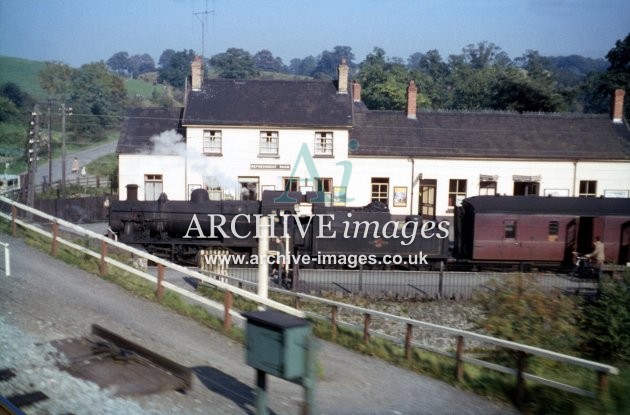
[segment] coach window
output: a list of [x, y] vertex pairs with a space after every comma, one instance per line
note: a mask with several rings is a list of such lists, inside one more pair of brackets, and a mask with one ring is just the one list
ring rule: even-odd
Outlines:
[[277, 156], [279, 153], [279, 148], [278, 131], [260, 131], [259, 156]]
[[588, 181], [582, 180], [581, 182], [580, 180], [580, 185], [579, 196], [582, 197], [596, 197], [597, 193], [596, 188], [597, 190], [597, 182], [595, 181]]
[[553, 242], [557, 241], [558, 240], [559, 230], [559, 222], [557, 221], [550, 221], [548, 225], [548, 241]]
[[452, 207], [461, 205], [461, 201], [466, 197], [467, 183], [466, 179], [450, 179], [449, 184], [448, 206]]
[[516, 221], [514, 220], [505, 220], [504, 223], [504, 238], [507, 239], [516, 239]]
[[145, 174], [145, 187], [144, 191], [145, 197], [145, 201], [153, 201], [158, 199], [160, 195], [163, 191], [163, 176], [160, 174]]
[[371, 202], [381, 202], [388, 206], [389, 196], [388, 198], [389, 190], [389, 178], [380, 178], [376, 177], [371, 179]]
[[203, 153], [207, 155], [222, 155], [222, 142], [221, 131], [217, 130], [204, 130], [203, 135]]

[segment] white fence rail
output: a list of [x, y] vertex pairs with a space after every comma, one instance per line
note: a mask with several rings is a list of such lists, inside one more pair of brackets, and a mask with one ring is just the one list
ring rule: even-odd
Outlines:
[[[164, 269], [169, 268], [225, 291], [225, 300], [223, 305], [224, 321], [224, 328], [229, 329], [232, 317], [240, 317], [239, 313], [231, 310], [232, 295], [236, 294], [262, 305], [301, 317], [307, 314], [299, 309], [301, 301], [309, 301], [329, 306], [331, 310], [331, 322], [334, 336], [339, 325], [348, 325], [337, 321], [337, 313], [341, 308], [364, 315], [363, 338], [367, 344], [371, 333], [403, 344], [407, 358], [411, 359], [413, 347], [423, 348], [455, 359], [456, 379], [463, 380], [464, 363], [473, 364], [504, 373], [515, 375], [517, 379], [516, 386], [517, 396], [524, 396], [525, 380], [542, 384], [558, 389], [590, 397], [607, 392], [608, 374], [619, 375], [618, 369], [612, 366], [502, 339], [416, 320], [301, 293], [277, 289], [269, 289], [294, 297], [296, 308], [257, 295], [241, 287], [245, 285], [253, 285], [257, 283], [224, 275], [197, 272], [170, 262], [57, 218], [0, 196], [0, 201], [11, 205], [12, 215], [0, 213], [1, 217], [11, 222], [12, 232], [15, 237], [17, 225], [51, 238], [51, 252], [55, 255], [58, 243], [99, 259], [101, 275], [106, 273], [108, 264], [112, 265], [157, 284], [156, 295], [160, 299], [163, 288], [169, 289], [197, 302], [215, 308], [222, 306], [218, 303], [188, 291], [173, 284], [163, 281]], [[598, 377], [597, 388], [598, 393], [531, 374], [526, 372], [527, 356], [536, 356], [554, 361], [585, 368], [596, 372]], [[518, 353], [516, 369], [470, 357], [464, 356], [465, 340], [478, 342], [512, 350]], [[457, 346], [454, 353], [443, 352], [412, 341], [413, 328], [440, 332], [455, 337]], [[157, 277], [108, 257], [107, 246], [112, 246], [154, 262], [157, 266]], [[407, 326], [404, 340], [382, 333], [370, 332], [370, 323], [372, 318], [378, 318]], [[58, 236], [59, 225], [78, 233], [101, 242], [101, 253], [96, 252]], [[30, 215], [35, 215], [52, 222], [52, 233], [17, 218], [18, 208]], [[327, 319], [325, 317], [307, 313], [314, 317]]]

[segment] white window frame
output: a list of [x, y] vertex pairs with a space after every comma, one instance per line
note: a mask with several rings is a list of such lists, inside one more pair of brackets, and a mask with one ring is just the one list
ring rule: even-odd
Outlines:
[[259, 148], [259, 155], [264, 157], [265, 156], [278, 156], [279, 152], [279, 136], [278, 131], [260, 131]]
[[153, 201], [158, 200], [159, 196], [163, 193], [163, 174], [144, 174], [144, 201]]
[[203, 154], [222, 155], [222, 134], [221, 130], [203, 130]]
[[314, 150], [314, 154], [318, 156], [333, 156], [333, 132], [316, 132], [315, 135]]

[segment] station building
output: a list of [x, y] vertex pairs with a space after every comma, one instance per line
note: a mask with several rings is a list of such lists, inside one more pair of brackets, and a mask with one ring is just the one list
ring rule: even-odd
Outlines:
[[364, 206], [376, 200], [385, 203], [394, 215], [423, 215], [427, 217], [448, 217], [463, 198], [478, 195], [500, 195], [630, 197], [630, 128], [623, 118], [624, 90], [614, 90], [610, 114], [592, 115], [581, 114], [519, 113], [488, 111], [431, 111], [417, 108], [419, 89], [411, 80], [407, 88], [407, 108], [403, 111], [370, 111], [361, 100], [361, 85], [348, 79], [348, 65], [342, 61], [335, 81], [238, 80], [204, 79], [200, 58], [192, 63], [192, 77], [186, 88], [185, 107], [133, 109], [129, 111], [118, 144], [120, 198], [126, 198], [126, 184], [137, 184], [139, 200], [156, 200], [163, 191], [172, 200], [187, 200], [195, 188], [206, 188], [213, 200], [260, 200], [264, 190], [321, 191], [329, 205]]

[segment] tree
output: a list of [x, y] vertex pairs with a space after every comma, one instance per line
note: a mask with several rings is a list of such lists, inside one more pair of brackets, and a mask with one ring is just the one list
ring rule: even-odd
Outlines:
[[172, 49], [165, 49], [160, 56], [158, 63], [159, 68], [164, 68], [168, 66], [169, 65], [171, 60], [175, 54], [176, 52]]
[[71, 82], [72, 86], [68, 106], [73, 107], [73, 116], [68, 119], [68, 130], [78, 142], [96, 141], [102, 138], [104, 129], [116, 126], [125, 110], [127, 98], [127, 92], [121, 78], [109, 72], [104, 62], [86, 64], [74, 72]]
[[129, 59], [129, 68], [133, 78], [137, 78], [141, 74], [153, 71], [155, 70], [155, 64], [153, 59], [150, 55], [146, 54], [142, 54], [132, 55]]
[[316, 66], [313, 71], [312, 76], [323, 79], [336, 79], [338, 67], [342, 60], [345, 59], [350, 69], [351, 73], [356, 69], [356, 64], [353, 62], [355, 57], [350, 46], [335, 46], [332, 51], [323, 51], [318, 60]]
[[109, 58], [106, 63], [108, 68], [117, 73], [124, 76], [130, 74], [131, 70], [130, 69], [130, 60], [129, 56], [127, 52], [122, 51], [116, 53]]
[[[617, 40], [614, 47], [607, 53], [606, 58], [609, 62], [610, 66], [604, 74], [596, 74], [588, 78], [586, 85], [585, 90], [586, 111], [591, 112], [607, 112], [609, 109], [612, 91], [616, 89], [624, 89], [626, 93], [630, 93], [630, 33], [622, 40]], [[625, 105], [624, 112], [624, 117], [630, 120], [630, 105]]]
[[183, 88], [186, 80], [191, 74], [191, 64], [195, 56], [194, 52], [192, 50], [184, 51], [173, 53], [168, 60], [164, 57], [167, 55], [167, 51], [163, 52], [160, 61], [161, 68], [160, 68], [158, 76], [158, 82], [165, 82], [177, 88]]
[[406, 108], [406, 88], [410, 79], [410, 75], [403, 63], [399, 61], [390, 61], [385, 58], [385, 51], [381, 48], [375, 47], [372, 53], [367, 56], [364, 62], [359, 65], [359, 71], [357, 78], [363, 86], [362, 91], [362, 100], [368, 108], [374, 109], [400, 110]]
[[286, 68], [282, 61], [281, 57], [274, 57], [272, 53], [268, 50], [264, 49], [256, 53], [253, 58], [255, 63], [256, 68], [262, 71], [279, 72], [279, 73], [286, 72]]
[[41, 87], [52, 96], [55, 96], [63, 100], [69, 95], [73, 76], [76, 70], [61, 62], [46, 62], [45, 66], [38, 74]]
[[308, 56], [303, 59], [292, 59], [290, 63], [289, 70], [292, 73], [296, 75], [307, 76], [311, 76], [314, 72], [317, 65], [317, 59], [313, 56]]
[[242, 49], [236, 48], [229, 48], [226, 52], [215, 55], [210, 59], [210, 64], [218, 69], [220, 77], [230, 79], [252, 79], [259, 75], [254, 60], [250, 53]]

